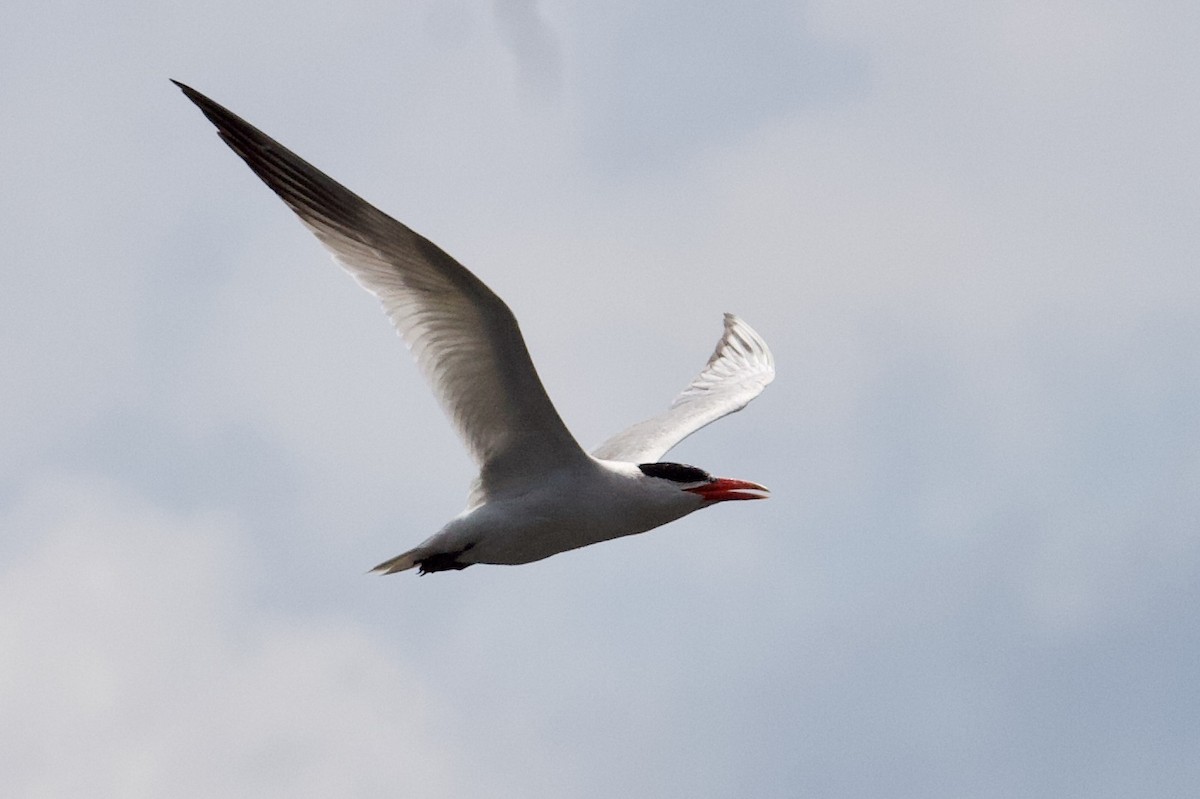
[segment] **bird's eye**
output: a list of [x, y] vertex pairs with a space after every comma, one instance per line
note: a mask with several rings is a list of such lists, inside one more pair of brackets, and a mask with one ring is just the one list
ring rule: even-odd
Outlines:
[[705, 471], [696, 467], [676, 463], [664, 462], [639, 464], [638, 468], [647, 476], [669, 480], [680, 483], [692, 483], [707, 482], [712, 480], [712, 476]]

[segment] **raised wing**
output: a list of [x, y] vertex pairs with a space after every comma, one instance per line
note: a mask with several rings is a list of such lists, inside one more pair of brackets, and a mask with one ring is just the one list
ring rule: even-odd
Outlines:
[[292, 210], [360, 284], [379, 298], [385, 311], [413, 354], [480, 468], [481, 487], [487, 494], [536, 479], [542, 474], [586, 457], [563, 423], [544, 390], [511, 310], [481, 281], [434, 244], [371, 205], [245, 121], [193, 89], [174, 81], [216, 127], [221, 137]]
[[596, 458], [639, 463], [655, 462], [686, 437], [708, 424], [742, 408], [759, 395], [775, 377], [774, 358], [762, 337], [746, 323], [732, 314], [724, 315], [724, 333], [705, 368], [677, 397], [667, 411], [634, 425], [609, 439], [592, 453]]

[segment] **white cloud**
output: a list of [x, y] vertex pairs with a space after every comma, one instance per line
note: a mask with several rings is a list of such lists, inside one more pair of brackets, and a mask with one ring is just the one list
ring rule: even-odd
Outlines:
[[277, 616], [256, 605], [248, 586], [255, 562], [235, 521], [217, 516], [173, 517], [103, 482], [60, 477], [36, 482], [5, 517], [3, 528], [20, 534], [7, 547], [0, 575], [0, 599], [7, 610], [0, 624], [0, 703], [6, 723], [0, 738], [5, 789], [23, 796], [312, 796], [402, 793], [414, 796], [458, 796], [454, 773], [446, 766], [453, 748], [442, 736], [426, 680], [410, 670], [392, 649], [359, 625], [334, 617]]

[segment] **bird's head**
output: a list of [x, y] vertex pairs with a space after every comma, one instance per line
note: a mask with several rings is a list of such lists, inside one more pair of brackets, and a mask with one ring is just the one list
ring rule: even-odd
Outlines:
[[682, 464], [666, 462], [638, 464], [638, 469], [648, 477], [672, 483], [683, 491], [699, 496], [707, 506], [721, 501], [766, 499], [769, 492], [764, 486], [749, 481], [727, 478], [718, 478], [699, 468]]

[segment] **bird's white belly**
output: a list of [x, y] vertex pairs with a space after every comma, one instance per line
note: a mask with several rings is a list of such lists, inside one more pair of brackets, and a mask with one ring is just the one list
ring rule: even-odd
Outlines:
[[694, 508], [631, 508], [610, 501], [603, 503], [584, 503], [567, 506], [560, 502], [524, 503], [520, 509], [486, 506], [459, 520], [465, 524], [455, 532], [455, 537], [470, 547], [458, 557], [462, 562], [516, 565], [539, 560], [561, 552], [620, 537], [644, 532], [686, 515]]

